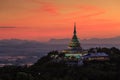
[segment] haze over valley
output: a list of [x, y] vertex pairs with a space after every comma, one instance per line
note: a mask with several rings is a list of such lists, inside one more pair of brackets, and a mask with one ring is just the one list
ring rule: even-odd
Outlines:
[[[49, 41], [45, 42], [32, 41], [28, 40], [12, 39], [3, 39], [5, 40], [0, 40], [0, 64], [2, 65], [6, 64], [10, 65], [13, 64], [18, 65], [18, 64], [20, 65], [31, 64], [38, 60], [40, 58], [45, 55], [47, 55], [48, 52], [56, 50], [61, 51], [65, 49], [67, 49], [68, 44], [70, 41], [70, 39], [50, 39]], [[86, 49], [98, 47], [106, 47], [108, 48], [115, 47], [120, 49], [120, 37], [112, 37], [114, 38], [110, 38], [98, 39], [97, 38], [87, 39], [80, 40], [81, 44], [81, 46], [84, 48], [82, 49]]]

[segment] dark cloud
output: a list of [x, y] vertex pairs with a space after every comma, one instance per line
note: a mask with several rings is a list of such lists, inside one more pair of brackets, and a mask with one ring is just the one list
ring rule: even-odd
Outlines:
[[13, 26], [0, 26], [0, 28], [4, 28], [2, 29], [9, 28], [17, 28]]

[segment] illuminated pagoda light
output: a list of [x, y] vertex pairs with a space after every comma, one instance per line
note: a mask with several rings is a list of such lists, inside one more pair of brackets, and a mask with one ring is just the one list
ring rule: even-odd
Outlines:
[[82, 58], [82, 54], [83, 55], [88, 53], [85, 51], [84, 52], [79, 41], [78, 37], [77, 36], [76, 23], [74, 23], [74, 27], [73, 36], [68, 46], [68, 49], [62, 51], [64, 54], [65, 52], [65, 57], [74, 57], [78, 59]]

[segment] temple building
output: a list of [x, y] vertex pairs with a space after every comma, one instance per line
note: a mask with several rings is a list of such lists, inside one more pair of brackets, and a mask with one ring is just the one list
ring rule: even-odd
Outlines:
[[83, 50], [80, 43], [78, 38], [77, 35], [76, 27], [76, 23], [74, 23], [74, 27], [73, 36], [68, 46], [68, 49], [61, 51], [64, 53], [65, 53], [66, 58], [67, 57], [70, 57], [81, 58], [84, 53], [87, 53], [84, 51]]
[[109, 60], [109, 55], [103, 52], [99, 53], [101, 52], [96, 52], [98, 53], [90, 53], [86, 55], [82, 56], [84, 57], [84, 61], [105, 61]]

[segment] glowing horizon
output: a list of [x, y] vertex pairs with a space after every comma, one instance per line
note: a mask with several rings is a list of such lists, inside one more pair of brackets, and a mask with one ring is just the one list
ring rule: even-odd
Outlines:
[[74, 25], [74, 22], [76, 22], [77, 30], [77, 34], [80, 39], [97, 38], [106, 38], [111, 37], [120, 36], [120, 16], [119, 18], [120, 10], [119, 12], [120, 4], [119, 6], [120, 1], [118, 0], [83, 0], [85, 1], [77, 0], [65, 0], [67, 1], [61, 0], [57, 0], [53, 1], [47, 0], [41, 1], [43, 0], [3, 0], [5, 1], [0, 1], [0, 10], [1, 8], [0, 15], [0, 39], [10, 39], [14, 38], [16, 39], [20, 39], [37, 40], [44, 41], [48, 40], [52, 38], [71, 38], [72, 36], [73, 29]]

